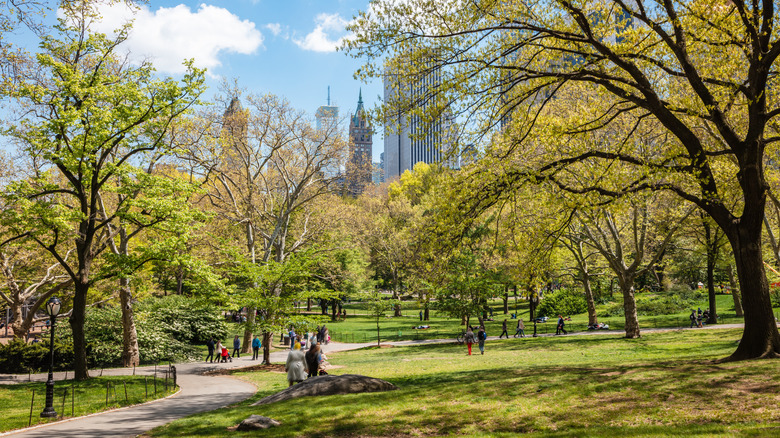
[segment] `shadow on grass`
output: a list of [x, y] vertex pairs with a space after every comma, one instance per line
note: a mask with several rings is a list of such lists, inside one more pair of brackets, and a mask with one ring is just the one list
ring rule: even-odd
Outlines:
[[[332, 354], [332, 360], [346, 365], [336, 373], [375, 373], [401, 388], [393, 392], [301, 398], [255, 408], [248, 404], [287, 386], [264, 383], [253, 398], [232, 408], [185, 419], [155, 432], [162, 436], [219, 436], [251, 414], [265, 415], [281, 421], [284, 426], [262, 432], [264, 436], [426, 436], [455, 434], [469, 436], [511, 436], [522, 433], [532, 436], [728, 436], [773, 436], [780, 414], [766, 407], [780, 404], [780, 381], [776, 373], [776, 361], [763, 361], [717, 364], [712, 360], [730, 349], [738, 331], [714, 333], [648, 335], [640, 339], [593, 337], [567, 337], [489, 342], [486, 356], [466, 357], [464, 345], [440, 344]], [[599, 358], [583, 360], [581, 354], [587, 352]]]

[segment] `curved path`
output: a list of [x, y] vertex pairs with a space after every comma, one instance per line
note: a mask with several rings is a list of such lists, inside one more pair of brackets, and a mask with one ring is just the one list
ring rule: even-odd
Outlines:
[[[228, 405], [242, 401], [252, 396], [257, 390], [254, 385], [235, 378], [224, 376], [204, 375], [206, 372], [219, 369], [234, 369], [257, 365], [260, 361], [251, 361], [251, 354], [236, 358], [232, 362], [221, 364], [200, 362], [177, 364], [177, 381], [181, 390], [173, 396], [140, 405], [126, 407], [104, 412], [0, 434], [0, 436], [25, 437], [71, 437], [88, 438], [133, 437], [152, 429], [188, 415], [215, 410]], [[349, 350], [363, 347], [367, 344], [345, 344], [332, 343], [323, 346], [325, 352]], [[26, 382], [30, 378], [26, 375], [1, 375], [0, 383]], [[104, 370], [103, 375], [132, 375], [133, 369], [118, 368]], [[271, 353], [271, 363], [282, 363], [286, 361], [287, 349]], [[137, 375], [154, 375], [154, 367], [143, 367], [135, 369]], [[30, 376], [33, 381], [46, 381], [47, 374], [38, 374]], [[65, 372], [56, 372], [55, 381], [65, 379]], [[101, 371], [90, 370], [92, 376]]]
[[[176, 364], [178, 384], [182, 390], [173, 396], [143, 404], [72, 419], [4, 433], [0, 436], [27, 437], [76, 437], [83, 438], [134, 437], [154, 428], [183, 417], [197, 413], [211, 411], [250, 398], [257, 390], [252, 384], [227, 376], [203, 375], [209, 371], [220, 369], [234, 369], [257, 365], [260, 361], [252, 361], [249, 356], [245, 355], [226, 364], [198, 363]], [[370, 346], [376, 343], [332, 343], [323, 346], [324, 352], [346, 351]], [[451, 343], [454, 339], [432, 339], [428, 340], [383, 342], [383, 344], [403, 346], [420, 344]], [[0, 383], [6, 384], [27, 381], [30, 377], [26, 375], [0, 375]], [[574, 333], [567, 335], [620, 335], [623, 331], [608, 330]], [[282, 363], [286, 360], [287, 350], [280, 350], [271, 354], [271, 363]], [[119, 368], [103, 371], [104, 375], [127, 375], [133, 373], [133, 369]], [[136, 368], [137, 375], [152, 375], [155, 367]], [[708, 326], [714, 328], [742, 328], [742, 324]], [[31, 375], [33, 381], [46, 381], [46, 374]], [[643, 332], [658, 332], [678, 329], [643, 329]], [[55, 374], [55, 381], [65, 379], [65, 372]], [[493, 335], [487, 340], [498, 340]], [[551, 333], [539, 336], [553, 336]]]

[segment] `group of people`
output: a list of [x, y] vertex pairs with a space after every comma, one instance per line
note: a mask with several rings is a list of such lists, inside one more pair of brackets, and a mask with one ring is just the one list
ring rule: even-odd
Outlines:
[[[473, 327], [469, 326], [464, 336], [464, 339], [468, 348], [468, 355], [472, 355], [472, 344], [478, 343], [481, 354], [484, 354], [484, 343], [487, 337], [484, 325], [481, 325], [475, 335]], [[521, 317], [517, 322], [516, 331], [513, 337], [526, 337], [524, 332], [525, 328], [525, 325]], [[569, 334], [565, 329], [565, 318], [558, 314], [558, 320], [556, 334]], [[505, 318], [502, 324], [502, 332], [499, 336], [499, 340], [504, 337], [509, 338], [508, 333], [507, 321]]]
[[296, 383], [300, 383], [308, 378], [327, 374], [321, 367], [326, 358], [322, 352], [320, 343], [313, 344], [305, 354], [301, 350], [301, 346], [300, 342], [295, 342], [288, 355], [285, 366], [289, 386], [293, 386]]
[[692, 310], [689, 316], [690, 320], [690, 328], [697, 327], [703, 327], [704, 321], [709, 320], [709, 310], [703, 310], [699, 307], [697, 311]]
[[317, 344], [328, 344], [330, 340], [329, 332], [327, 327], [324, 324], [322, 327], [318, 326], [315, 330], [314, 333], [304, 332], [302, 336], [296, 333], [293, 326], [290, 326], [288, 332], [290, 349], [293, 350], [297, 341], [301, 346], [303, 348]]
[[[227, 347], [222, 344], [221, 340], [216, 340], [216, 342], [212, 336], [206, 343], [208, 351], [205, 361], [211, 363], [215, 361], [219, 363], [232, 362], [233, 357], [240, 358], [241, 342], [239, 335], [235, 335], [233, 342], [233, 354], [231, 355]], [[262, 344], [258, 336], [254, 335], [252, 342], [253, 355], [252, 360], [257, 360], [259, 356], [259, 351]]]
[[472, 326], [469, 326], [464, 336], [464, 341], [466, 342], [468, 350], [468, 355], [472, 355], [472, 345], [477, 342], [481, 353], [484, 355], [484, 345], [487, 338], [485, 328], [482, 324], [478, 330], [476, 336], [474, 332]]
[[[523, 318], [519, 318], [516, 327], [516, 331], [513, 337], [525, 337], [524, 329], [525, 331], [525, 325], [522, 319]], [[502, 326], [502, 332], [499, 337], [500, 340], [505, 335], [507, 339], [509, 338], [508, 334], [507, 319], [504, 319]]]

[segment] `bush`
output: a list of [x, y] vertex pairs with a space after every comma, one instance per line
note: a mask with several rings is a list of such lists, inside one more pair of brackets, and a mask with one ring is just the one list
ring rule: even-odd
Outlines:
[[144, 320], [162, 326], [165, 332], [180, 342], [191, 344], [203, 344], [211, 337], [218, 339], [225, 339], [228, 331], [226, 323], [217, 310], [207, 305], [182, 296], [166, 296], [168, 297], [150, 298], [138, 305], [138, 313], [142, 315]]
[[[5, 373], [16, 373], [39, 372], [48, 370], [51, 359], [48, 340], [43, 342], [28, 344], [22, 340], [14, 339], [6, 345], [0, 344], [0, 372]], [[55, 340], [54, 355], [54, 370], [64, 370], [71, 369], [71, 365], [73, 360], [73, 353], [72, 344], [62, 343]]]
[[545, 294], [538, 307], [537, 311], [538, 315], [551, 317], [558, 315], [570, 315], [579, 314], [587, 311], [587, 304], [583, 293], [567, 289], [561, 289], [557, 291]]
[[780, 287], [770, 286], [770, 296], [771, 302], [773, 307], [780, 307]]
[[[224, 340], [227, 334], [227, 324], [214, 309], [180, 296], [150, 298], [135, 307], [135, 319], [141, 363], [152, 363], [159, 360], [181, 361], [197, 358], [200, 352], [200, 347], [210, 336]], [[91, 308], [87, 311], [85, 325], [85, 336], [87, 344], [87, 360], [90, 367], [121, 366], [122, 335], [121, 308], [110, 306], [101, 308]], [[0, 348], [0, 373], [21, 373], [48, 369], [49, 359], [48, 342], [27, 344], [22, 341], [16, 341]], [[72, 333], [70, 325], [62, 321], [56, 325], [55, 354], [55, 365], [63, 370], [72, 369], [73, 358]]]
[[[674, 287], [667, 292], [645, 293], [639, 293], [635, 295], [638, 316], [652, 316], [672, 314], [688, 311], [689, 309], [697, 307], [704, 298], [703, 293], [697, 289], [693, 290], [684, 285]], [[606, 317], [613, 317], [624, 316], [624, 310], [622, 301], [607, 305], [604, 311], [599, 313]]]
[[607, 317], [621, 317], [625, 315], [625, 311], [622, 302], [612, 302], [607, 305], [605, 310], [601, 314], [602, 316]]

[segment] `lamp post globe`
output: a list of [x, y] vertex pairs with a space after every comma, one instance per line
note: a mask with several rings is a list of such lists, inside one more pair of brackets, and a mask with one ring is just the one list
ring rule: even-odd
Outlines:
[[54, 388], [53, 372], [54, 354], [53, 346], [54, 342], [54, 333], [56, 318], [60, 312], [61, 306], [60, 300], [55, 297], [51, 297], [45, 305], [45, 311], [50, 316], [50, 361], [48, 374], [48, 378], [46, 384], [46, 398], [45, 407], [39, 416], [47, 418], [52, 418], [58, 416], [53, 406]]

